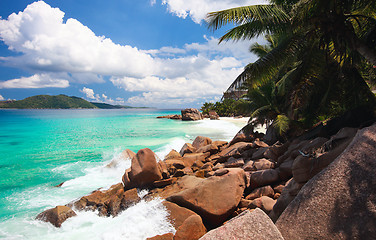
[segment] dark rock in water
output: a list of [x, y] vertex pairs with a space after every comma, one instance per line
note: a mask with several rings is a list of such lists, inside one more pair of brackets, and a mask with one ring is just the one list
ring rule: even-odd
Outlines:
[[283, 240], [283, 237], [274, 224], [270, 219], [261, 209], [256, 209], [251, 212], [248, 210], [244, 212], [236, 217], [230, 220], [222, 226], [218, 228], [212, 230], [203, 236], [200, 240], [225, 240], [229, 239], [244, 240], [252, 239], [263, 240]]
[[47, 210], [39, 214], [36, 218], [37, 220], [41, 220], [46, 222], [50, 222], [52, 224], [56, 227], [61, 227], [61, 224], [66, 220], [71, 217], [76, 216], [76, 214], [72, 209], [67, 206], [57, 206], [57, 207], [50, 209]]
[[66, 182], [63, 182], [59, 184], [53, 187], [60, 187]]
[[100, 216], [116, 216], [123, 210], [124, 210], [130, 206], [137, 203], [141, 200], [138, 195], [137, 190], [135, 188], [124, 192], [123, 186], [120, 182], [119, 184], [113, 185], [110, 189], [103, 191], [98, 190], [93, 192], [89, 195], [83, 197], [79, 200], [73, 203], [74, 207], [80, 210], [91, 210], [93, 211], [98, 210]]
[[291, 239], [376, 239], [376, 180], [375, 176], [376, 162], [376, 123], [370, 127], [358, 131], [352, 142], [340, 156], [325, 169], [308, 181], [278, 219], [276, 225], [286, 240]]
[[182, 120], [185, 121], [191, 121], [202, 120], [203, 118], [202, 114], [201, 113], [198, 109], [192, 108], [186, 108], [188, 109], [181, 110]]
[[160, 116], [156, 117], [159, 119], [163, 118], [177, 120], [181, 120], [182, 118], [182, 116], [177, 114], [173, 115]]

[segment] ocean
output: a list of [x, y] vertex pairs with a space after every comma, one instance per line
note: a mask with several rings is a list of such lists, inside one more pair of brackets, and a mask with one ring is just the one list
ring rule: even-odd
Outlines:
[[[128, 148], [135, 152], [146, 147], [150, 148], [162, 159], [172, 149], [179, 151], [185, 142], [192, 142], [197, 135], [207, 136], [215, 140], [229, 140], [240, 130], [244, 123], [236, 122], [203, 120], [191, 122], [155, 118], [160, 115], [179, 114], [178, 110], [136, 109], [122, 109], [118, 110], [0, 110], [0, 239], [129, 239], [143, 239], [157, 235], [175, 231], [167, 219], [167, 213], [159, 199], [143, 201], [129, 208], [116, 217], [99, 217], [93, 212], [78, 211], [77, 216], [69, 219], [59, 229], [49, 224], [34, 219], [39, 213], [57, 205], [64, 205], [99, 188], [105, 189], [120, 182], [125, 169], [130, 168], [130, 160], [126, 161], [114, 168], [105, 167], [111, 161], [117, 159], [122, 151]], [[139, 191], [140, 196], [146, 195], [147, 190]], [[62, 187], [53, 187], [63, 182]]]

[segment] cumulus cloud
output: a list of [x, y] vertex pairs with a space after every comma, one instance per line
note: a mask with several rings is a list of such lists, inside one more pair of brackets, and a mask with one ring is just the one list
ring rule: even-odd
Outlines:
[[3, 96], [1, 94], [0, 96], [0, 101], [1, 101], [5, 100]]
[[190, 1], [182, 0], [162, 0], [162, 4], [167, 6], [169, 11], [177, 16], [181, 18], [186, 18], [188, 15], [195, 23], [201, 23], [202, 20], [205, 19], [207, 13], [236, 7], [250, 5], [265, 4], [270, 1], [264, 0], [255, 0], [251, 1], [247, 0], [188, 0]]
[[61, 79], [53, 78], [50, 75], [46, 74], [36, 74], [30, 77], [23, 77], [16, 79], [9, 80], [1, 82], [0, 83], [0, 88], [65, 88], [69, 87], [69, 81], [65, 79]]
[[0, 37], [4, 42], [12, 50], [23, 53], [21, 57], [4, 57], [1, 59], [13, 65], [24, 65], [46, 71], [66, 71], [74, 73], [92, 73], [102, 75], [124, 75], [136, 77], [144, 77], [152, 72], [155, 65], [151, 56], [134, 47], [116, 44], [110, 39], [103, 36], [97, 36], [87, 27], [75, 19], [70, 18], [65, 22], [63, 21], [64, 13], [59, 8], [54, 8], [42, 1], [29, 4], [24, 11], [17, 14], [13, 13], [8, 18], [0, 21]]
[[[23, 12], [14, 13], [6, 19], [0, 19], [0, 39], [12, 50], [22, 54], [14, 57], [0, 57], [1, 61], [5, 64], [30, 69], [38, 73], [29, 77], [0, 82], [0, 88], [21, 88], [68, 87], [70, 82], [83, 84], [100, 83], [106, 82], [104, 76], [110, 76], [110, 80], [116, 87], [139, 94], [127, 100], [122, 99], [118, 100], [100, 93], [95, 94], [93, 89], [85, 87], [81, 90], [87, 98], [112, 104], [154, 105], [172, 103], [176, 104], [193, 101], [197, 98], [203, 100], [218, 99], [240, 72], [246, 64], [255, 60], [248, 51], [250, 42], [230, 42], [218, 45], [218, 39], [204, 36], [205, 43], [190, 43], [180, 47], [165, 46], [159, 49], [145, 50], [126, 45], [115, 44], [111, 39], [101, 36], [96, 36], [94, 32], [75, 19], [68, 19], [64, 22], [64, 13], [59, 8], [54, 8], [42, 1], [29, 4]], [[187, 1], [181, 2], [172, 0], [163, 2], [168, 5], [171, 11], [180, 7], [192, 16], [196, 16], [192, 9], [199, 5], [204, 8], [211, 4], [215, 7], [227, 7], [233, 4], [240, 5], [241, 3], [230, 0], [212, 1]]]
[[95, 99], [97, 98], [93, 95], [95, 94], [93, 89], [88, 88], [84, 87], [82, 88], [84, 89], [80, 90], [80, 91], [85, 94], [87, 98], [91, 99]]

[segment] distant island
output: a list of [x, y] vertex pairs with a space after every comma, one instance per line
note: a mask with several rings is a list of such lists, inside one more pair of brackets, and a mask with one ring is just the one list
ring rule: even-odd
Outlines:
[[134, 108], [129, 106], [113, 105], [108, 104], [104, 103], [100, 103], [90, 102], [78, 97], [72, 96], [67, 96], [62, 94], [54, 96], [46, 95], [39, 95], [26, 98], [22, 100], [14, 100], [0, 101], [0, 109], [61, 109], [121, 109]]

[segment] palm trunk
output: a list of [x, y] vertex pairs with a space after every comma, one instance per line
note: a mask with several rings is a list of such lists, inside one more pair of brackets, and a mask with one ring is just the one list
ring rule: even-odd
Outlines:
[[353, 39], [354, 47], [356, 51], [360, 54], [370, 63], [375, 66], [376, 66], [376, 52], [368, 46], [356, 36], [354, 36]]

